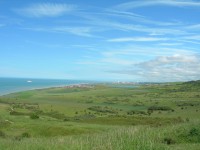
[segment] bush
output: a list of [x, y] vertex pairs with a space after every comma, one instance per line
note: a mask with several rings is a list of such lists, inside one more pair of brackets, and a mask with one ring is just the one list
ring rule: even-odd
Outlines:
[[4, 132], [2, 131], [0, 131], [0, 137], [4, 138], [6, 136]]
[[64, 118], [63, 121], [70, 121], [70, 118]]
[[186, 118], [186, 122], [189, 122], [191, 120], [188, 118]]
[[16, 111], [12, 111], [11, 110], [10, 115], [20, 116], [21, 114], [22, 116], [25, 115], [29, 115], [29, 113], [18, 112]]
[[37, 114], [33, 113], [30, 115], [31, 120], [32, 119], [39, 119], [39, 116]]
[[192, 142], [193, 143], [199, 143], [200, 141], [200, 133], [199, 129], [198, 129], [194, 127], [193, 127], [189, 130], [189, 134], [187, 136], [188, 141]]
[[31, 137], [29, 133], [25, 132], [23, 133], [22, 133], [21, 137], [24, 138], [30, 138]]
[[200, 143], [200, 130], [199, 125], [194, 125], [196, 126], [192, 125], [194, 126], [190, 126], [183, 128], [179, 128], [177, 131], [177, 139], [179, 139], [179, 142], [192, 143]]
[[147, 113], [143, 111], [139, 111], [133, 110], [132, 111], [128, 111], [127, 114], [127, 115], [131, 115], [138, 114], [147, 115]]
[[56, 111], [50, 111], [52, 112], [48, 112], [44, 113], [43, 111], [42, 115], [44, 115], [57, 119], [62, 119], [62, 120], [66, 118], [68, 116], [65, 116], [65, 114], [60, 113]]
[[91, 106], [93, 107], [89, 107], [88, 110], [90, 110], [101, 113], [106, 113], [117, 114], [118, 112], [114, 109], [112, 107], [108, 107], [96, 106]]
[[165, 111], [169, 111], [169, 110], [173, 111], [173, 109], [167, 106], [152, 106], [148, 108], [148, 111], [151, 111], [149, 110], [154, 111], [154, 110], [157, 111], [155, 110]]
[[199, 134], [199, 133], [198, 129], [197, 129], [193, 127], [194, 128], [191, 128], [189, 132], [189, 136], [198, 136]]
[[171, 138], [164, 138], [164, 140], [163, 140], [165, 144], [169, 145], [174, 144], [175, 144], [175, 141]]

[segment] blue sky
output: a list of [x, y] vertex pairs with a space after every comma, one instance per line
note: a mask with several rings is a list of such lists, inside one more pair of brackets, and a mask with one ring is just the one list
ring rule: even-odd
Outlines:
[[149, 81], [154, 82], [200, 80], [200, 1], [196, 0], [136, 0], [132, 1], [122, 0], [100, 0], [96, 1], [92, 0], [77, 0], [73, 1], [67, 0], [19, 0], [15, 1], [11, 0], [0, 0], [0, 77], [18, 77], [41, 78], [53, 78], [72, 79], [95, 80], [130, 81]]

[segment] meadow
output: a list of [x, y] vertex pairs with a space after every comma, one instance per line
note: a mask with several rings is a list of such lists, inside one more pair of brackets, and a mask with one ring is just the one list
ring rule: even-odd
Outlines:
[[9, 94], [0, 97], [0, 149], [21, 150], [25, 149], [42, 150], [60, 149], [67, 150], [131, 150], [162, 150], [169, 149], [186, 150], [190, 149], [195, 150], [199, 149], [200, 145], [200, 122], [199, 118], [200, 112], [200, 81], [190, 81], [192, 82], [178, 83], [144, 84], [134, 86], [114, 84], [96, 84], [85, 86], [61, 87], [44, 89], [40, 89]]

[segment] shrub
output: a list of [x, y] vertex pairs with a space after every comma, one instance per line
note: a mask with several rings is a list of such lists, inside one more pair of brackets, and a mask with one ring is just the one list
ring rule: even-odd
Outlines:
[[149, 110], [148, 108], [147, 113], [149, 116], [153, 113], [153, 110]]
[[39, 116], [37, 114], [33, 113], [30, 115], [31, 120], [32, 119], [39, 119]]
[[93, 107], [89, 107], [88, 110], [91, 110], [97, 112], [104, 113], [108, 113], [117, 114], [118, 112], [114, 109], [111, 107], [110, 108], [106, 107], [96, 106], [91, 106]]
[[16, 136], [15, 135], [14, 140], [19, 141], [23, 140], [22, 139], [22, 137], [20, 136]]
[[173, 109], [167, 106], [152, 106], [147, 109], [149, 110], [154, 110], [152, 111], [156, 110], [165, 111], [173, 110]]
[[29, 133], [25, 132], [21, 134], [21, 137], [24, 138], [30, 138], [31, 137]]
[[165, 140], [163, 140], [165, 144], [169, 145], [174, 144], [175, 144], [175, 141], [171, 138], [167, 138], [169, 137], [165, 138], [163, 139]]
[[140, 111], [132, 110], [133, 111], [129, 111], [128, 110], [127, 115], [131, 115], [138, 114], [146, 115], [148, 114], [144, 111]]
[[70, 121], [70, 118], [64, 118], [63, 121]]
[[189, 134], [187, 136], [188, 141], [192, 142], [193, 143], [199, 143], [200, 141], [200, 133], [199, 129], [195, 128], [197, 127], [193, 127], [189, 130]]
[[199, 133], [198, 129], [197, 129], [193, 127], [193, 128], [190, 129], [189, 134], [191, 136], [198, 136], [199, 134]]
[[177, 133], [178, 133], [177, 138], [178, 140], [179, 138], [180, 142], [191, 143], [199, 143], [200, 141], [200, 132], [199, 125], [195, 126], [190, 126], [186, 128], [180, 128]]
[[16, 111], [12, 111], [11, 110], [10, 115], [20, 116], [18, 115], [28, 115], [29, 113], [18, 112]]
[[0, 131], [0, 137], [4, 138], [6, 135], [3, 131]]
[[44, 115], [54, 118], [58, 119], [62, 119], [62, 120], [66, 118], [65, 114], [62, 114], [56, 111], [52, 111], [52, 112], [41, 113]]

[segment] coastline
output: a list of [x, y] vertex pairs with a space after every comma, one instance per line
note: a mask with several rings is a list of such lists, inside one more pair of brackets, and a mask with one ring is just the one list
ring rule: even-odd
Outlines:
[[73, 83], [75, 84], [61, 85], [50, 86], [38, 87], [28, 88], [19, 90], [15, 90], [5, 93], [0, 93], [0, 97], [2, 97], [10, 94], [14, 94], [19, 92], [23, 92], [35, 90], [49, 89], [54, 88], [84, 88], [88, 87], [86, 88], [91, 88], [93, 83]]

